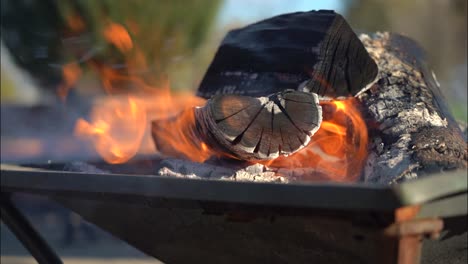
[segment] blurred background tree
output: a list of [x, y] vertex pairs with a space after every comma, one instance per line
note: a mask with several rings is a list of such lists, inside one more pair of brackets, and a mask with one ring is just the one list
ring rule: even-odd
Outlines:
[[[167, 73], [171, 80], [171, 86], [175, 89], [185, 89], [193, 87], [195, 76], [203, 74], [200, 64], [209, 65], [209, 60], [205, 57], [197, 56], [212, 28], [222, 1], [218, 0], [173, 0], [151, 1], [140, 0], [134, 1], [122, 1], [106, 0], [98, 1], [90, 0], [72, 1], [58, 1], [61, 13], [64, 18], [76, 16], [77, 10], [80, 16], [85, 17], [90, 29], [86, 31], [92, 34], [94, 47], [107, 47], [99, 53], [103, 60], [116, 59], [120, 54], [112, 53], [103, 33], [110, 21], [124, 26], [129, 32], [132, 40], [138, 47], [151, 70], [150, 74], [158, 75]], [[193, 69], [197, 72], [192, 73]]]
[[[155, 81], [162, 76], [169, 76], [172, 90], [196, 89], [215, 53], [219, 43], [229, 29], [242, 26], [265, 18], [283, 13], [316, 9], [333, 9], [342, 14], [357, 32], [393, 31], [401, 33], [418, 41], [427, 51], [430, 63], [456, 116], [466, 120], [467, 44], [467, 0], [442, 1], [438, 0], [391, 1], [381, 0], [209, 0], [140, 0], [130, 1], [108, 0], [1, 0], [2, 41], [20, 66], [27, 69], [39, 81], [39, 86], [55, 88], [63, 76], [61, 66], [74, 61], [83, 61], [92, 58], [106, 65], [111, 65], [120, 72], [149, 76]], [[122, 66], [127, 55], [109, 43], [103, 33], [111, 20], [125, 28], [133, 42], [141, 50], [149, 68], [143, 70], [134, 67], [128, 73]], [[2, 95], [12, 99], [12, 91], [17, 79], [6, 67], [2, 57], [2, 79]], [[83, 74], [76, 86], [78, 90], [95, 90], [97, 77], [85, 67]]]
[[[220, 0], [162, 0], [158, 1], [66, 0], [55, 1], [51, 0], [5, 0], [1, 2], [2, 34], [2, 41], [17, 64], [28, 71], [34, 78], [40, 87], [54, 91], [63, 81], [63, 65], [77, 63], [85, 72], [81, 74], [86, 85], [76, 85], [79, 90], [96, 90], [97, 84], [92, 82], [98, 79], [85, 65], [91, 59], [95, 64], [106, 65], [124, 75], [139, 75], [153, 78], [145, 79], [155, 81], [167, 75], [171, 78], [172, 88], [177, 89], [193, 87], [196, 81], [210, 62], [210, 56], [200, 56], [206, 38], [213, 26], [216, 15], [222, 3]], [[122, 32], [112, 32], [108, 34], [127, 33], [133, 48], [138, 47], [139, 59], [149, 67], [126, 69], [127, 57], [134, 56], [114, 43], [110, 43], [106, 32], [110, 25], [117, 25]], [[12, 82], [7, 78], [2, 78], [2, 95], [11, 99]]]

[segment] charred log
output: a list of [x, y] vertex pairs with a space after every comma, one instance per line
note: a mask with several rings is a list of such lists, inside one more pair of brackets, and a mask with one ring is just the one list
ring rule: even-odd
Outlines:
[[[378, 82], [369, 89], [361, 91], [357, 97], [361, 104], [361, 108], [369, 128], [369, 136], [372, 142], [369, 148], [369, 155], [361, 181], [386, 184], [390, 184], [423, 176], [433, 171], [467, 167], [467, 155], [466, 142], [462, 132], [450, 113], [445, 103], [434, 75], [427, 65], [426, 58], [422, 50], [414, 41], [396, 34], [378, 33], [371, 37], [364, 34], [361, 38], [365, 46], [378, 65], [379, 69]], [[206, 178], [210, 173], [205, 171], [207, 164], [194, 164], [181, 160], [177, 160], [159, 170], [159, 175], [177, 175], [181, 177], [197, 177]], [[281, 174], [264, 166], [263, 171], [258, 171], [254, 176], [244, 177], [259, 180], [266, 180], [271, 179], [271, 173], [286, 175], [283, 168]], [[235, 180], [236, 171], [242, 171], [242, 168], [233, 168], [228, 172], [224, 172], [223, 176], [218, 178]], [[180, 168], [188, 167], [192, 170], [193, 174], [183, 172]], [[300, 176], [293, 178], [286, 181], [303, 180], [308, 178]]]
[[197, 92], [200, 97], [208, 98], [217, 94], [231, 94], [246, 95], [256, 97], [272, 94], [288, 89], [297, 89], [306, 82], [306, 89], [319, 95], [332, 97], [354, 95], [365, 86], [374, 81], [377, 73], [377, 68], [374, 61], [370, 58], [359, 39], [342, 16], [330, 10], [291, 13], [270, 18], [229, 32], [223, 40]]
[[307, 146], [315, 132], [319, 129], [322, 119], [322, 111], [315, 94], [287, 90], [267, 97], [254, 97], [230, 95], [224, 96], [216, 96], [209, 100], [206, 106], [196, 110], [196, 121], [200, 131], [199, 135], [212, 149], [216, 149], [242, 160], [267, 160], [289, 155]]
[[207, 102], [204, 107], [187, 110], [169, 120], [157, 120], [152, 123], [152, 134], [157, 149], [164, 154], [179, 157], [190, 158], [160, 136], [162, 133], [177, 136], [169, 131], [173, 128], [183, 126], [181, 139], [187, 139], [185, 146], [196, 148], [201, 148], [203, 143], [208, 148], [218, 154], [243, 160], [268, 160], [283, 156], [288, 156], [307, 146], [315, 132], [319, 129], [322, 119], [322, 109], [315, 94], [288, 90], [265, 97], [254, 97], [233, 95], [215, 96]]
[[411, 39], [396, 34], [378, 33], [371, 37], [366, 35], [361, 36], [362, 41], [370, 54], [377, 63], [379, 68], [378, 82], [367, 90], [362, 92], [358, 97], [362, 104], [362, 108], [367, 117], [372, 143], [364, 175], [364, 182], [393, 183], [417, 177], [431, 171], [467, 167], [467, 152], [466, 143], [459, 127], [450, 113], [442, 95], [434, 74], [429, 68], [424, 52], [420, 46]]
[[378, 69], [361, 42], [342, 16], [332, 11], [316, 11], [291, 13], [264, 20], [230, 32], [225, 37], [198, 90], [198, 95], [209, 99], [205, 107], [184, 113], [173, 119], [153, 122], [153, 137], [157, 148], [180, 156], [186, 156], [191, 154], [172, 150], [163, 139], [158, 137], [158, 130], [175, 123], [179, 123], [183, 116], [195, 114], [195, 122], [185, 125], [185, 136], [194, 137], [188, 145], [204, 147], [201, 142], [218, 153], [244, 160], [269, 160], [292, 154], [305, 147], [321, 124], [322, 114], [317, 95], [332, 98], [354, 95], [374, 80]]

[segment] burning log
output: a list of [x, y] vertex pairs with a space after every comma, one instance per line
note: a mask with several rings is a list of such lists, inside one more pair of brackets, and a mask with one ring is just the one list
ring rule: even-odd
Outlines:
[[[193, 110], [195, 121], [183, 128], [190, 140], [203, 149], [203, 145], [219, 153], [247, 161], [268, 160], [290, 155], [306, 147], [322, 122], [322, 109], [317, 95], [329, 97], [347, 96], [356, 93], [375, 79], [377, 72], [376, 64], [369, 56], [362, 44], [342, 16], [331, 11], [313, 11], [288, 14], [271, 18], [228, 33], [221, 45], [198, 90], [198, 95], [209, 99], [205, 107]], [[158, 149], [167, 154], [176, 154], [160, 135], [160, 130], [180, 122], [176, 120], [153, 122], [153, 137]], [[179, 119], [189, 114], [181, 114]], [[191, 155], [186, 152], [185, 156]]]
[[318, 129], [322, 120], [322, 111], [316, 94], [289, 90], [266, 97], [253, 97], [232, 95], [222, 96], [216, 96], [209, 100], [206, 106], [195, 111], [200, 131], [199, 135], [207, 143], [225, 153], [232, 154], [236, 157], [245, 160], [258, 160], [273, 159], [282, 155], [287, 156], [304, 147], [310, 142], [312, 136]]
[[[285, 15], [260, 22], [228, 34], [220, 48], [201, 85], [198, 94], [204, 96], [213, 96], [204, 107], [187, 110], [172, 119], [153, 121], [152, 134], [158, 150], [165, 154], [201, 162], [213, 156], [226, 156], [249, 161], [270, 160], [259, 174], [272, 172], [295, 180], [314, 179], [348, 181], [359, 180], [389, 184], [417, 177], [433, 170], [467, 167], [466, 141], [444, 102], [434, 74], [430, 71], [423, 51], [414, 41], [396, 34], [378, 33], [373, 38], [363, 34], [360, 41], [354, 41], [352, 31], [340, 16], [330, 12], [311, 12]], [[322, 33], [318, 46], [311, 53], [303, 52], [314, 70], [307, 81], [297, 76], [305, 76], [303, 69], [293, 63], [299, 61], [293, 52], [301, 42], [309, 46], [307, 34], [297, 34], [296, 29], [302, 28], [301, 19], [319, 19], [317, 22]], [[182, 131], [181, 140], [191, 148], [182, 150], [160, 135], [173, 135], [175, 126]], [[178, 168], [194, 167], [184, 161], [178, 160], [179, 165], [172, 164], [168, 170], [159, 170], [161, 175], [177, 174]], [[277, 36], [290, 36], [295, 40], [291, 45], [279, 37], [274, 38], [266, 33], [270, 25], [276, 25], [279, 29]], [[280, 63], [284, 60], [297, 75], [287, 81], [281, 78], [286, 70]], [[325, 101], [324, 97], [340, 97], [354, 94], [357, 100]], [[378, 66], [377, 83], [365, 86], [374, 79], [374, 60]], [[224, 57], [231, 53], [235, 55], [231, 65]], [[323, 121], [314, 138], [309, 138], [316, 130], [323, 117]], [[251, 66], [243, 60], [243, 56], [254, 62]], [[254, 78], [246, 72], [254, 68]], [[326, 72], [321, 72], [323, 65], [328, 65]], [[359, 52], [361, 45], [368, 51]], [[273, 45], [272, 51], [263, 45]], [[350, 77], [365, 80], [357, 82]], [[288, 62], [287, 55], [294, 59]], [[265, 93], [261, 94], [260, 88], [265, 89]]]

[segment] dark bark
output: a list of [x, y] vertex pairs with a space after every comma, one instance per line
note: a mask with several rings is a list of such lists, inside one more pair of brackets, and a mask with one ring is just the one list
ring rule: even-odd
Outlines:
[[208, 98], [217, 94], [234, 94], [258, 97], [280, 92], [286, 89], [298, 89], [299, 85], [305, 83], [308, 90], [322, 96], [328, 96], [332, 97], [354, 95], [363, 87], [375, 80], [377, 68], [356, 35], [343, 17], [333, 11], [320, 10], [316, 11], [291, 13], [270, 18], [229, 32], [223, 40], [197, 92], [200, 97]]
[[358, 97], [362, 104], [363, 111], [367, 116], [372, 143], [364, 175], [364, 182], [394, 183], [403, 180], [415, 178], [431, 171], [458, 168], [467, 168], [467, 154], [466, 143], [459, 127], [450, 113], [442, 95], [434, 74], [428, 66], [424, 52], [419, 45], [410, 39], [396, 34], [378, 33], [371, 37], [364, 34], [361, 38], [368, 51], [377, 63], [379, 68], [378, 82], [366, 91], [362, 92]]

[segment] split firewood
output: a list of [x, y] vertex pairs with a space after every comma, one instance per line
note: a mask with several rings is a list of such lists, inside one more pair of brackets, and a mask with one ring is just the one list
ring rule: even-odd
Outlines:
[[316, 94], [287, 90], [268, 97], [255, 97], [232, 95], [216, 96], [209, 100], [205, 107], [196, 109], [196, 120], [200, 126], [199, 136], [209, 145], [224, 152], [245, 160], [258, 160], [273, 159], [282, 155], [287, 156], [304, 147], [310, 142], [312, 136], [318, 129], [322, 120], [322, 111]]
[[201, 147], [201, 141], [217, 153], [243, 160], [269, 160], [292, 154], [307, 146], [315, 132], [319, 129], [322, 119], [322, 112], [319, 102], [319, 97], [337, 97], [355, 94], [374, 80], [377, 73], [376, 65], [364, 48], [361, 42], [342, 16], [332, 11], [313, 11], [288, 14], [275, 17], [229, 32], [224, 39], [196, 94], [209, 99], [205, 106], [180, 115], [170, 120], [160, 120], [153, 122], [153, 136], [157, 149], [163, 153], [175, 156], [182, 156], [160, 136], [160, 132], [188, 115], [195, 115], [195, 122], [184, 124], [185, 136], [191, 138], [192, 143]]
[[296, 90], [302, 84], [306, 89], [319, 95], [333, 97], [354, 95], [364, 87], [376, 79], [377, 69], [375, 62], [371, 59], [357, 36], [342, 16], [333, 11], [321, 10], [317, 11], [291, 13], [270, 18], [229, 32], [223, 40], [198, 89], [197, 95], [208, 99], [217, 94], [234, 94], [258, 97], [276, 93], [288, 89]]
[[[289, 155], [301, 149], [311, 138], [321, 119], [321, 111], [317, 103], [317, 98], [355, 95], [359, 100], [368, 127], [371, 144], [366, 166], [363, 171], [363, 181], [389, 184], [418, 177], [435, 170], [467, 167], [467, 153], [466, 144], [461, 131], [451, 115], [444, 101], [434, 74], [429, 68], [423, 51], [414, 41], [396, 34], [379, 33], [372, 37], [363, 35], [359, 41], [342, 17], [332, 12], [314, 12], [287, 14], [263, 21], [229, 33], [224, 40], [197, 93], [209, 99], [205, 107], [188, 110], [169, 120], [160, 120], [153, 122], [153, 137], [157, 147], [162, 153], [183, 158], [173, 147], [157, 136], [161, 129], [170, 133], [171, 124], [179, 122], [187, 116], [193, 117], [193, 122], [186, 122], [182, 129], [194, 148], [203, 148], [204, 144], [217, 153], [244, 160], [272, 159], [280, 155]], [[377, 82], [370, 86], [377, 73], [375, 62], [378, 66]]]
[[370, 137], [373, 141], [364, 174], [364, 182], [394, 183], [404, 180], [415, 178], [431, 171], [467, 167], [467, 152], [466, 143], [461, 130], [450, 113], [442, 95], [434, 73], [430, 70], [423, 50], [417, 43], [410, 39], [397, 34], [383, 33], [378, 33], [372, 36], [362, 35], [361, 39], [370, 54], [378, 64], [379, 74], [377, 83], [369, 89], [362, 92], [358, 97], [360, 101], [368, 123], [370, 132]]
[[[318, 129], [322, 120], [322, 111], [316, 94], [287, 90], [267, 97], [254, 97], [233, 95], [215, 96], [207, 102], [205, 106], [200, 108], [189, 109], [175, 117], [170, 119], [153, 121], [152, 133], [154, 141], [158, 150], [167, 155], [180, 156], [175, 147], [160, 135], [170, 133], [170, 129], [177, 129], [183, 133], [182, 137], [195, 148], [201, 148], [202, 143], [207, 145], [211, 150], [223, 155], [243, 160], [266, 160], [289, 155], [306, 146], [310, 141], [312, 136]], [[194, 118], [186, 118], [193, 114]]]

